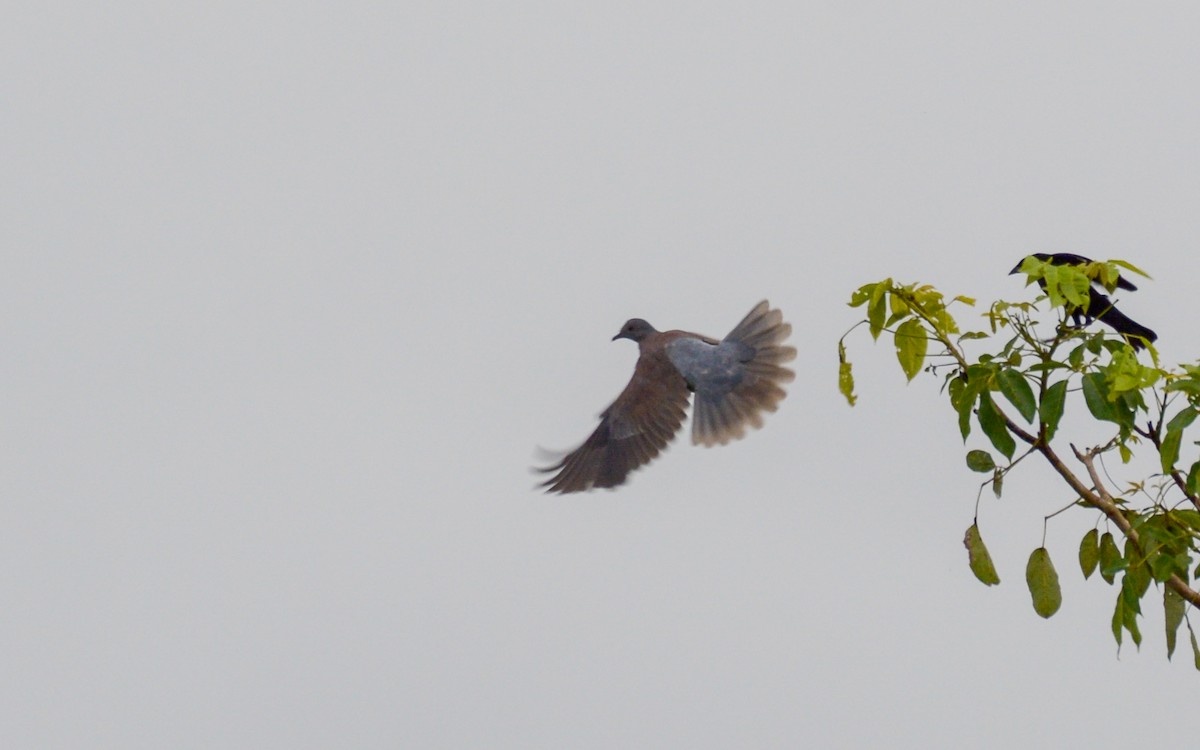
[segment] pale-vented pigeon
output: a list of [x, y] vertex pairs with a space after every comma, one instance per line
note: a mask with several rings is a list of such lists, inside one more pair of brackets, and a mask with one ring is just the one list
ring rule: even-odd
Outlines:
[[628, 338], [638, 343], [640, 355], [631, 380], [614, 402], [601, 415], [600, 424], [584, 443], [551, 466], [538, 470], [555, 475], [542, 484], [548, 492], [567, 493], [620, 486], [631, 471], [653, 460], [673, 438], [685, 419], [690, 393], [696, 393], [696, 403], [692, 426], [692, 443], [711, 447], [744, 437], [746, 426], [762, 427], [762, 412], [775, 410], [786, 394], [782, 385], [795, 379], [793, 371], [781, 365], [795, 358], [796, 348], [782, 345], [792, 329], [765, 300], [759, 304], [720, 342], [702, 335], [676, 330], [659, 332], [643, 319], [630, 319], [613, 339]]

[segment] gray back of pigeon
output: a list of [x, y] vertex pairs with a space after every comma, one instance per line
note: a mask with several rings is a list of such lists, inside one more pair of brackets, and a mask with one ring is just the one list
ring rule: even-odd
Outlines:
[[728, 340], [714, 343], [701, 338], [687, 338], [674, 339], [664, 347], [671, 362], [685, 379], [694, 392], [719, 398], [732, 391], [740, 384], [745, 376], [745, 363], [753, 358], [755, 350], [741, 342]]

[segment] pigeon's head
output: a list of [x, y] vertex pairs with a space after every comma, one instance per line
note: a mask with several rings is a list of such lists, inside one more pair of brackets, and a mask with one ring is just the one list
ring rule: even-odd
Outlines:
[[658, 332], [646, 321], [639, 318], [635, 318], [627, 321], [622, 327], [619, 333], [613, 337], [613, 341], [623, 338], [632, 340], [636, 342], [640, 342], [652, 334]]

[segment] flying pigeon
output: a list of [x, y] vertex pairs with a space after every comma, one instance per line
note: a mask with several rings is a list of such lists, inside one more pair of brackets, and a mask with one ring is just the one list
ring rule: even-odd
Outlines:
[[692, 431], [692, 443], [708, 447], [744, 437], [747, 425], [758, 428], [763, 424], [762, 412], [775, 411], [786, 393], [781, 385], [794, 380], [794, 371], [781, 365], [795, 358], [796, 348], [782, 345], [792, 329], [764, 299], [721, 341], [698, 334], [677, 330], [661, 332], [640, 318], [629, 319], [613, 339], [631, 339], [639, 345], [639, 357], [631, 380], [614, 402], [600, 414], [600, 423], [584, 443], [551, 466], [537, 470], [554, 475], [540, 485], [548, 492], [565, 494], [599, 488], [614, 488], [624, 483], [629, 473], [653, 460], [673, 438], [684, 421], [691, 393], [696, 394]]

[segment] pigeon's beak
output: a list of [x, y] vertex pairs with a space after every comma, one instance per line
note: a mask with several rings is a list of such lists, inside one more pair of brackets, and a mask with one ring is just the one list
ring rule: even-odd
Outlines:
[[616, 334], [618, 335], [613, 336], [611, 340], [614, 341], [625, 337], [624, 333], [623, 331]]

